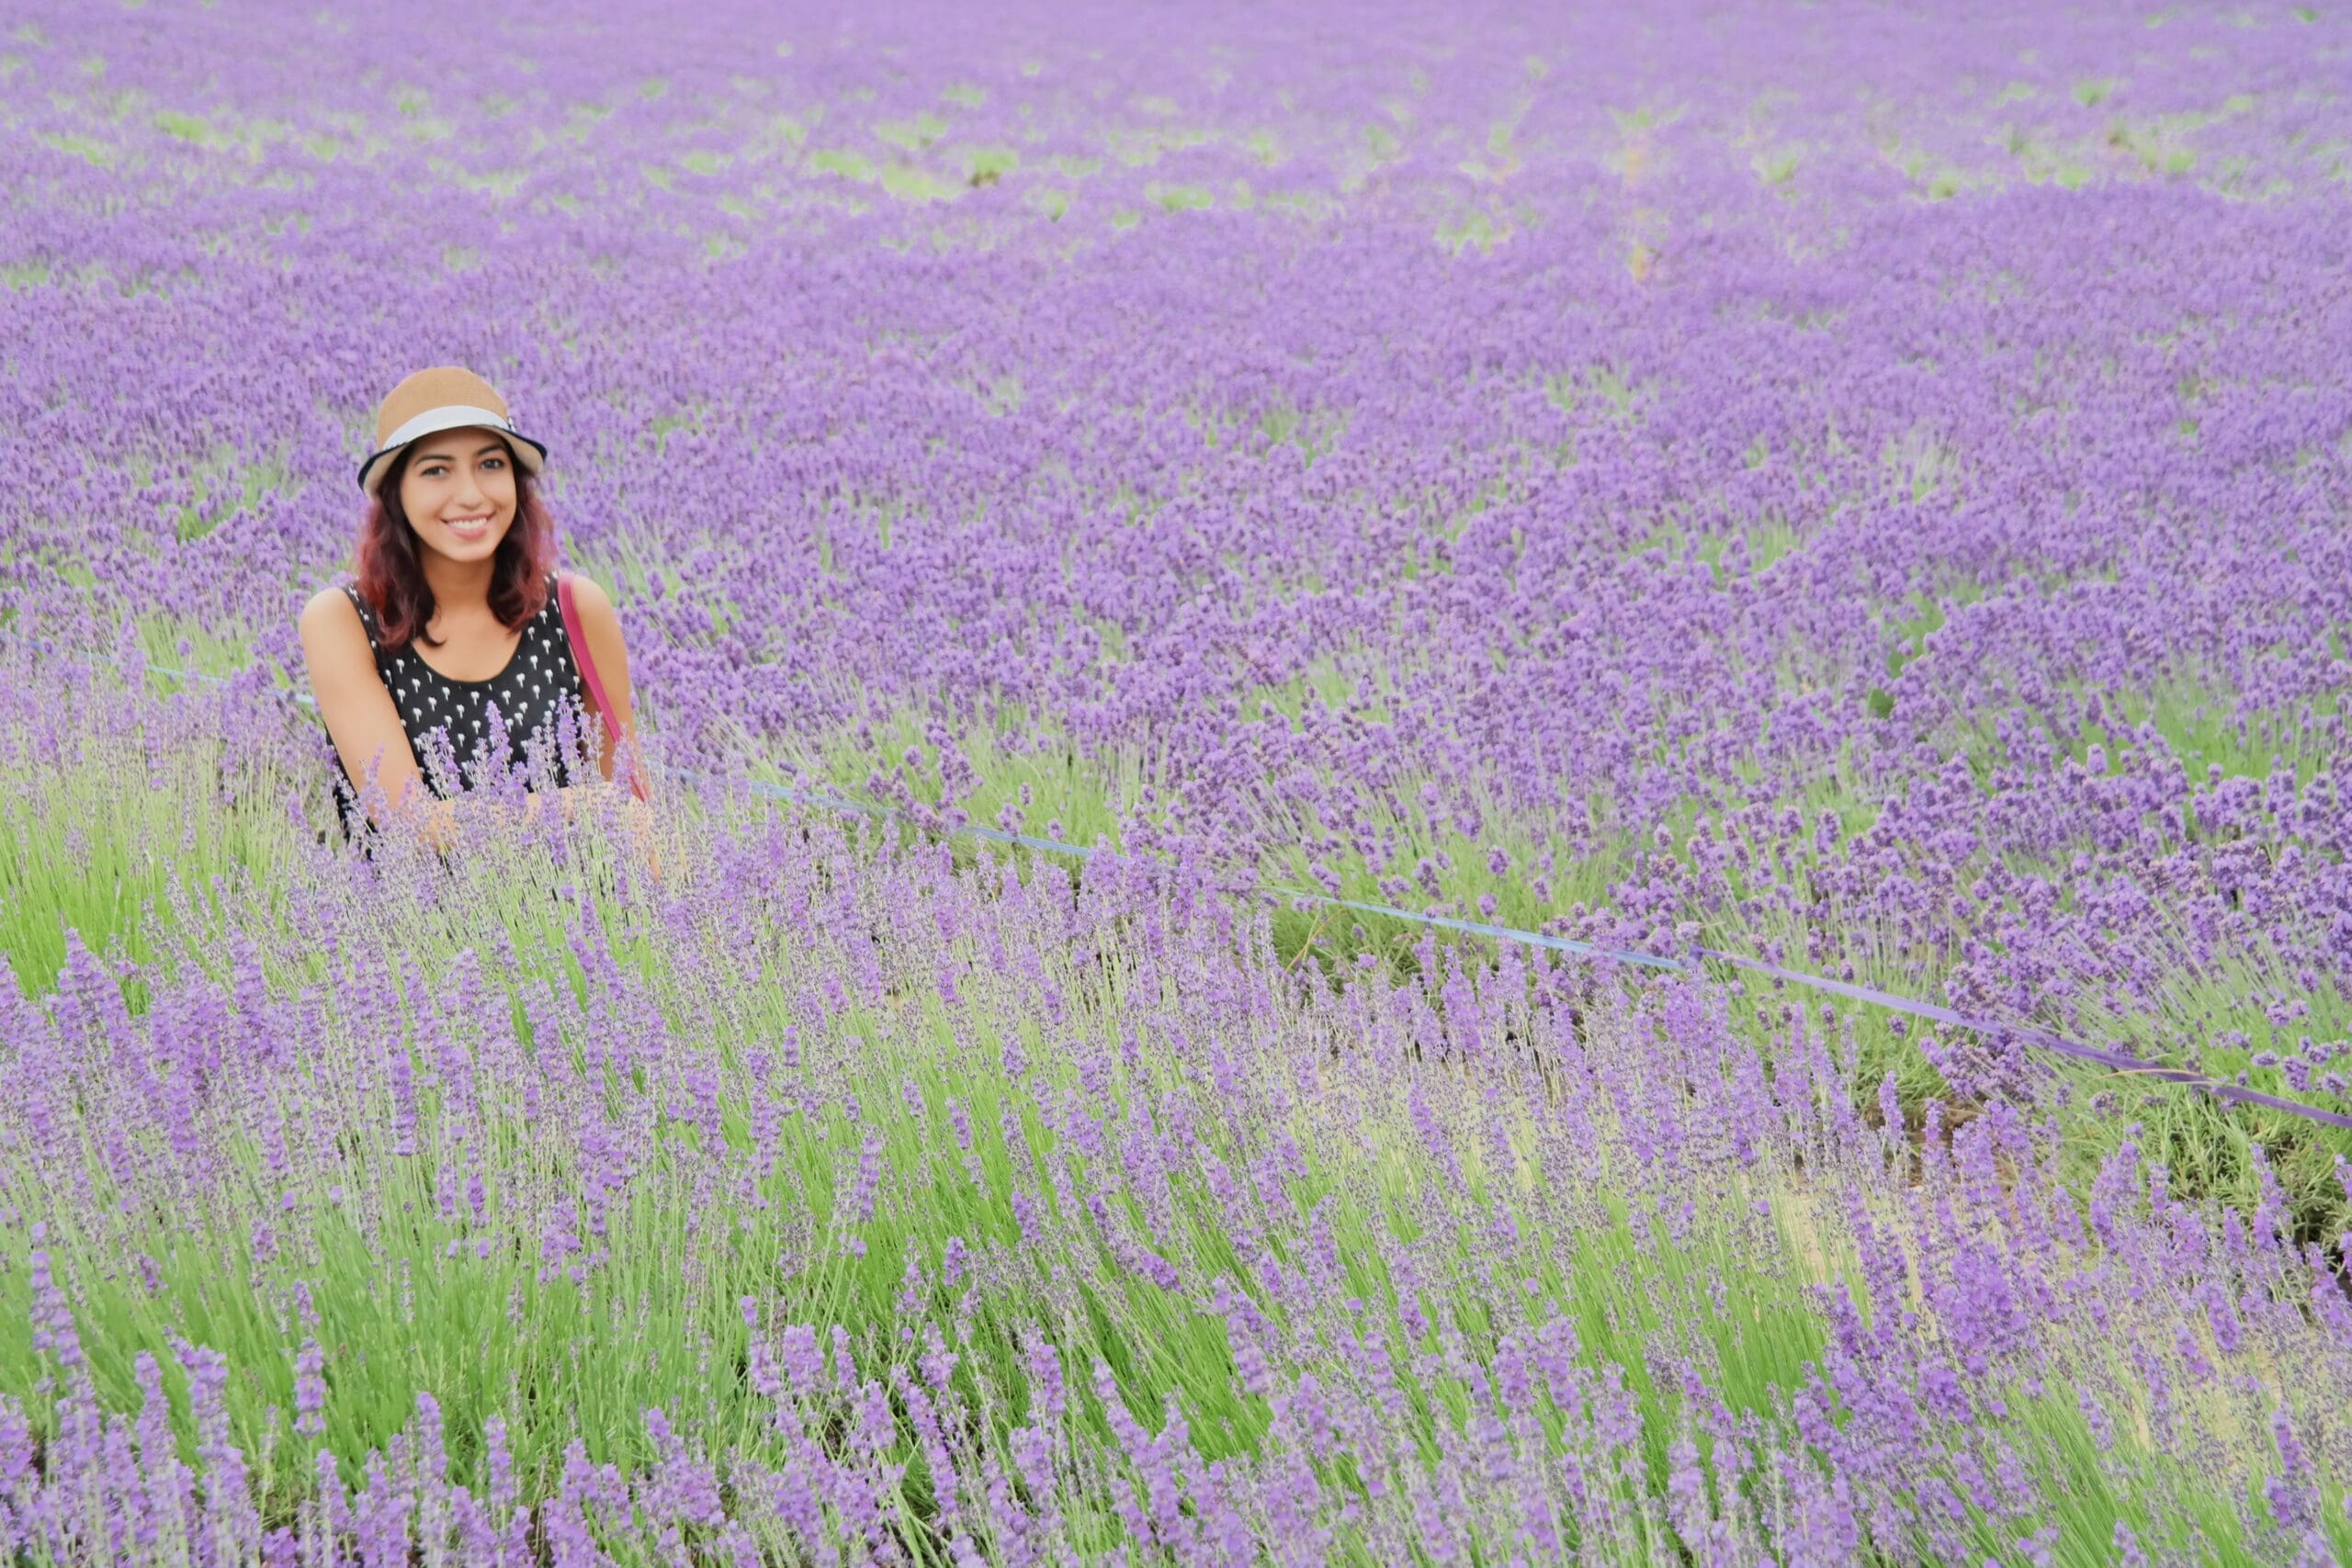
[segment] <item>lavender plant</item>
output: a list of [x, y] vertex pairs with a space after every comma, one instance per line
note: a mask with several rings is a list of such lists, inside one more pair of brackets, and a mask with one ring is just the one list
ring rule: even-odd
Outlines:
[[[350, 17], [225, 0], [199, 10], [32, 6], [0, 44], [11, 202], [0, 221], [0, 1529], [36, 1561], [1162, 1558], [2323, 1559], [2344, 1551], [2345, 1140], [2325, 1128], [1716, 974], [1653, 986], [1285, 899], [1332, 895], [1638, 948], [1733, 950], [2352, 1111], [2346, 400], [2342, 18], [2324, 9], [1716, 7], [1092, 10], [586, 6], [527, 29], [411, 6], [421, 54]], [[559, 446], [548, 478], [568, 557], [612, 586], [662, 754], [697, 774], [795, 782], [903, 814], [876, 835], [681, 783], [660, 885], [608, 827], [513, 831], [488, 781], [462, 865], [328, 852], [323, 742], [300, 707], [294, 612], [345, 563], [362, 422], [391, 378], [437, 359], [479, 365]], [[952, 839], [975, 823], [1121, 852], [1075, 872]]]
[[10, 1548], [68, 1561], [104, 1555], [654, 1562], [673, 1555], [1055, 1559], [1127, 1550], [1192, 1560], [1701, 1551], [1802, 1561], [2045, 1551], [2085, 1541], [2249, 1562], [2352, 1545], [2341, 1464], [2352, 1308], [2321, 1248], [2293, 1244], [2275, 1183], [2252, 1216], [2186, 1203], [2128, 1146], [2081, 1198], [2056, 1181], [2056, 1131], [2002, 1101], [1952, 1127], [1938, 1102], [1922, 1138], [1858, 1113], [1850, 1026], [1826, 1009], [1787, 1007], [1770, 1042], [1742, 1039], [1720, 994], [1690, 982], [1630, 992], [1577, 967], [1459, 964], [1430, 944], [1420, 984], [1281, 968], [1215, 891], [1180, 878], [957, 871], [936, 848], [861, 844], [828, 818], [748, 819], [698, 837], [655, 897], [586, 829], [538, 846], [493, 836], [452, 869], [422, 847], [386, 852], [367, 888], [326, 854], [288, 876], [283, 900], [191, 911], [140, 1016], [78, 941], [50, 1001], [8, 996], [11, 1270], [0, 1287]]

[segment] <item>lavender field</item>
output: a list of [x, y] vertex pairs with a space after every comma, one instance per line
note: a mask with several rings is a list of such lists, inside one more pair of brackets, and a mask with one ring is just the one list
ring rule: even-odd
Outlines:
[[[2341, 5], [1084, 6], [362, 7], [33, 2], [0, 53], [0, 1559], [132, 1564], [2337, 1562], [2352, 1546], [2352, 12]], [[401, 829], [368, 861], [342, 845], [295, 617], [348, 571], [376, 400], [413, 368], [476, 367], [544, 439], [562, 555], [617, 603], [659, 787], [651, 841], [597, 809], [524, 823], [518, 773], [477, 778], [453, 858]]]

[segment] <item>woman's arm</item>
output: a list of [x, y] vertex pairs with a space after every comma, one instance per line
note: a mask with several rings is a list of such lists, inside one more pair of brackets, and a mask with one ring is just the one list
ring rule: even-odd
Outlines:
[[[633, 696], [625, 639], [615, 606], [603, 589], [587, 577], [573, 574], [573, 596], [588, 649], [620, 732], [634, 743]], [[599, 714], [594, 717], [599, 742], [598, 764], [603, 776], [609, 781], [615, 773], [616, 749], [612, 731]]]
[[[573, 595], [584, 638], [621, 734], [635, 747], [633, 695], [625, 640], [616, 609], [601, 587], [584, 576], [573, 576]], [[646, 852], [649, 870], [657, 883], [662, 879], [662, 861], [647, 802], [631, 798], [625, 803], [630, 831]], [[610, 728], [592, 711], [599, 743], [598, 764], [605, 780], [614, 779], [618, 749]], [[650, 796], [651, 775], [639, 758], [636, 768]]]
[[[346, 594], [331, 587], [311, 596], [299, 621], [307, 672], [320, 713], [355, 792], [363, 791], [367, 768], [373, 761], [379, 783], [390, 807], [396, 810], [422, 774], [391, 696], [377, 671], [366, 628]], [[434, 802], [426, 829], [437, 843], [454, 823], [450, 802]]]

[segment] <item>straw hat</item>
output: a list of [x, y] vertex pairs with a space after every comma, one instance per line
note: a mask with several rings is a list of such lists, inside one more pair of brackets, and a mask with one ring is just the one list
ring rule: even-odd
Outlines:
[[401, 449], [425, 435], [454, 429], [483, 426], [506, 436], [520, 467], [536, 477], [542, 469], [546, 450], [544, 445], [517, 432], [503, 397], [481, 377], [458, 367], [439, 367], [415, 372], [399, 383], [380, 403], [377, 415], [375, 449], [359, 470], [359, 486], [368, 496], [376, 495], [387, 468]]

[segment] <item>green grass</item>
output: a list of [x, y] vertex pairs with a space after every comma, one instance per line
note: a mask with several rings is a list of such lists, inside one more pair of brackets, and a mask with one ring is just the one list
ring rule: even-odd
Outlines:
[[36, 993], [54, 987], [72, 931], [91, 952], [143, 965], [167, 949], [175, 910], [246, 896], [278, 874], [295, 846], [283, 826], [258, 808], [273, 770], [232, 754], [219, 738], [151, 750], [85, 731], [75, 736], [75, 755], [33, 763], [17, 748], [0, 742], [0, 948], [22, 989]]

